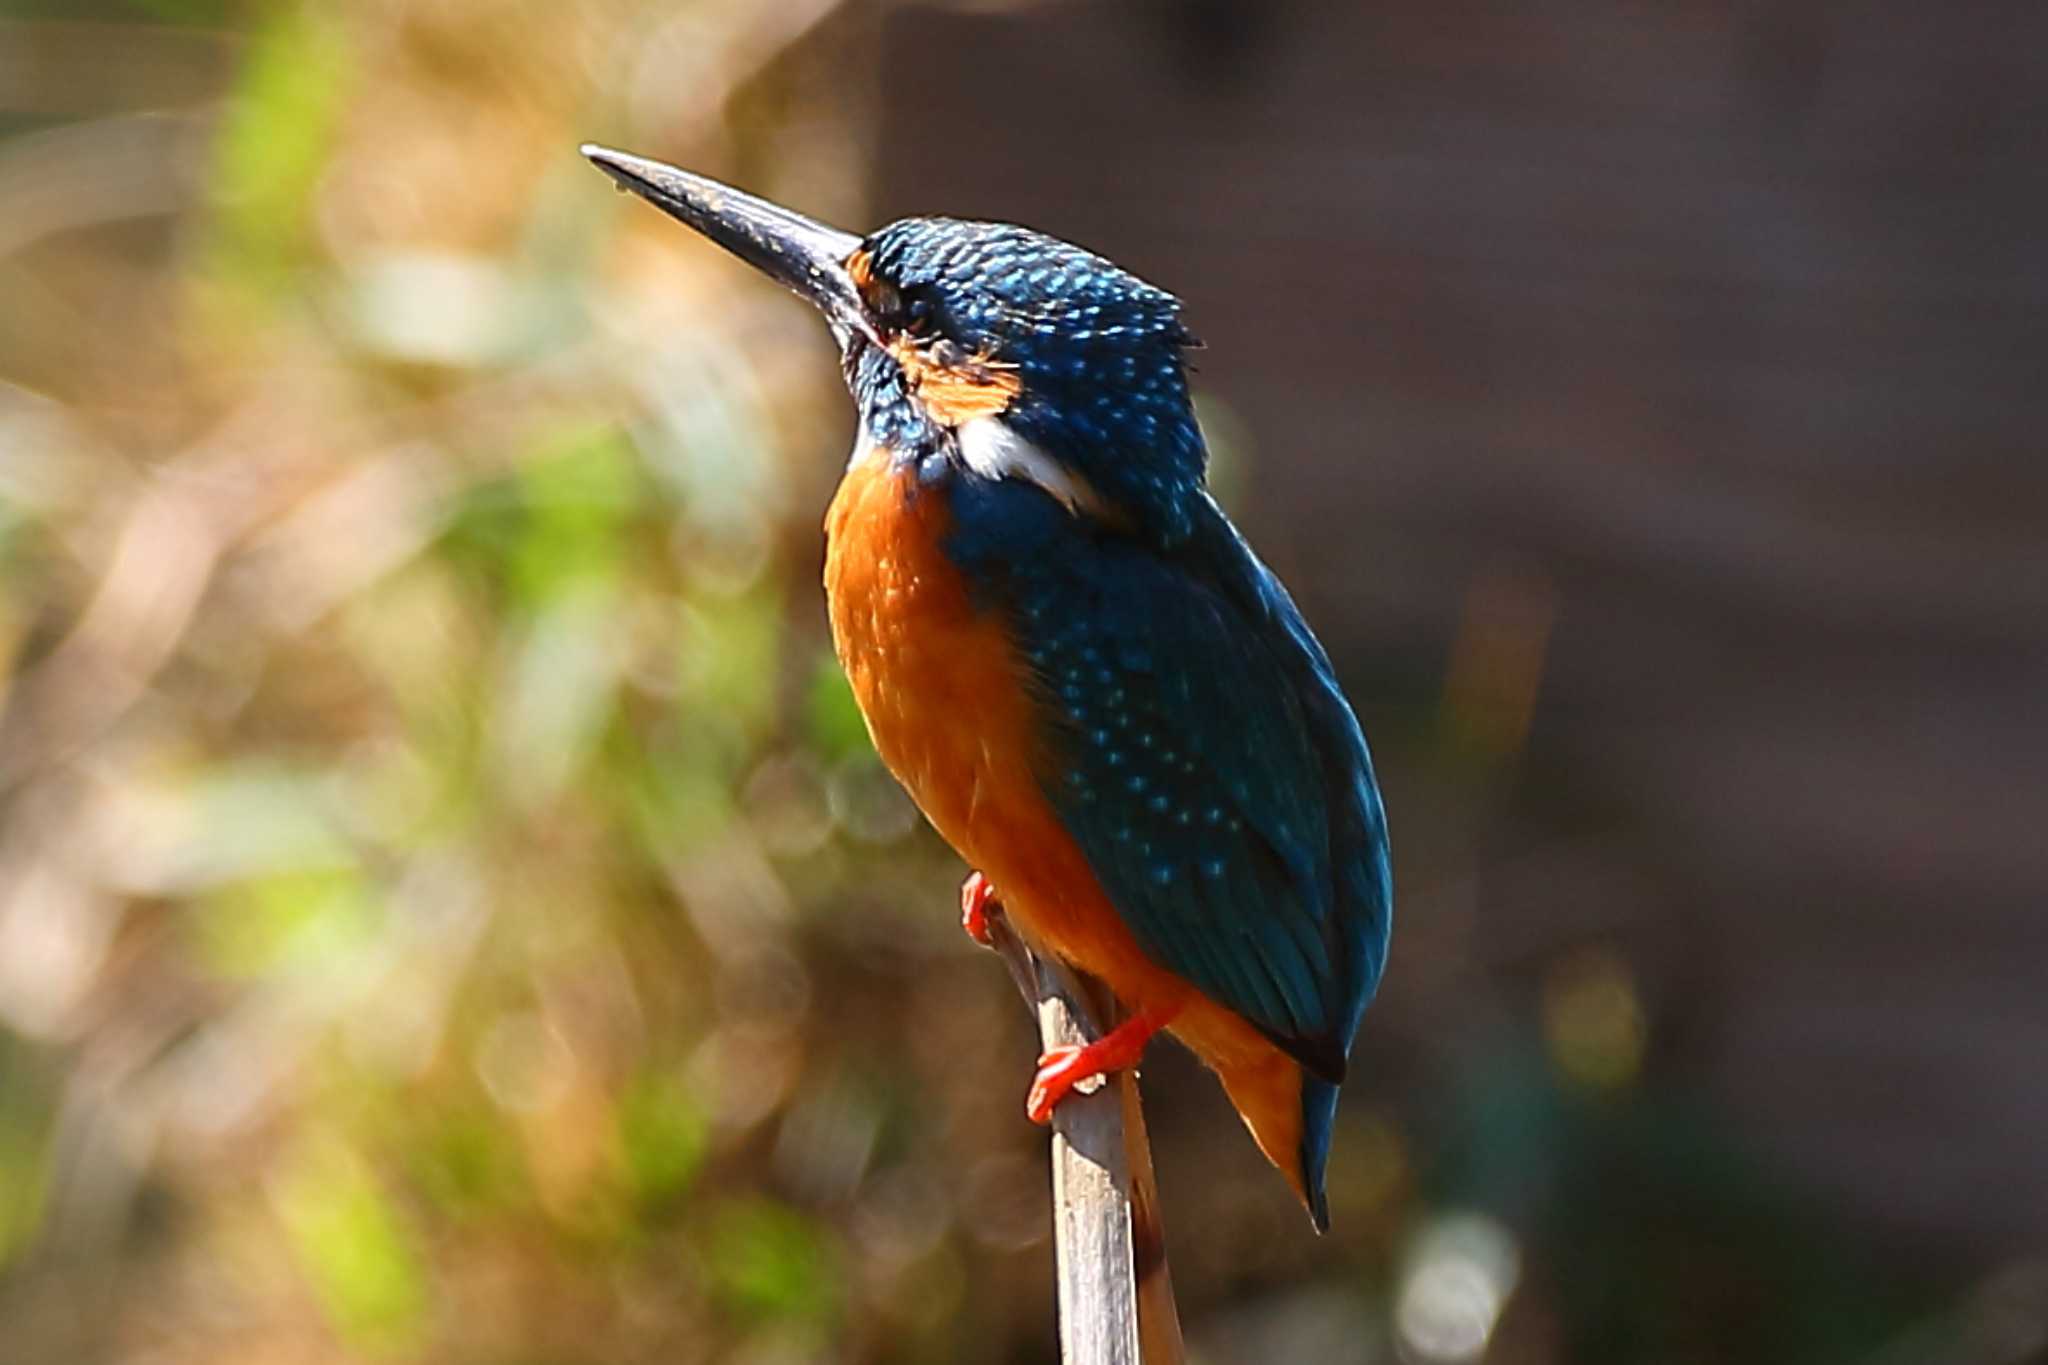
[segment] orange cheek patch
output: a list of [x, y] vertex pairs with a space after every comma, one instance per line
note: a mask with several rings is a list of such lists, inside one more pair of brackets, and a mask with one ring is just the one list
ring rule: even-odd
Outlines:
[[[941, 425], [957, 427], [978, 417], [997, 415], [1008, 409], [1022, 387], [1015, 375], [983, 354], [957, 364], [939, 360], [934, 351], [959, 349], [942, 342], [928, 348], [910, 335], [899, 333], [888, 342], [888, 351], [901, 367], [907, 383], [930, 418]], [[886, 316], [896, 308], [895, 291], [875, 276], [872, 253], [858, 248], [844, 261], [844, 268], [869, 308]]]
[[1001, 372], [974, 373], [957, 369], [929, 371], [915, 382], [919, 398], [933, 419], [944, 425], [958, 427], [978, 417], [993, 416], [1005, 412], [1022, 388], [1014, 376]]
[[1021, 383], [1013, 371], [996, 367], [984, 359], [971, 360], [962, 365], [943, 365], [908, 340], [900, 338], [889, 347], [926, 413], [939, 424], [957, 427], [976, 418], [997, 415], [1008, 409], [1021, 390]]

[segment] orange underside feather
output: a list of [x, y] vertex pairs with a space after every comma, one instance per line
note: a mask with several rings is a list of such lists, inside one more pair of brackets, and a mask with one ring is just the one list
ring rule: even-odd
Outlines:
[[1170, 1030], [1216, 1071], [1261, 1148], [1300, 1193], [1300, 1067], [1239, 1017], [1147, 959], [1041, 792], [1035, 777], [1038, 727], [1012, 647], [999, 621], [975, 610], [957, 571], [940, 549], [948, 518], [943, 496], [918, 494], [881, 452], [867, 452], [850, 467], [827, 515], [825, 584], [836, 647], [879, 754], [942, 836], [1000, 890], [1005, 909], [1027, 940], [1102, 980], [1131, 1012], [1173, 1018]]

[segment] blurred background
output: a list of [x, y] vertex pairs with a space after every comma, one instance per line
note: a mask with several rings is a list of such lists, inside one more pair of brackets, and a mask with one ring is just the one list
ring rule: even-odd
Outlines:
[[818, 587], [820, 514], [852, 432], [826, 336], [801, 306], [608, 184], [574, 153], [590, 137], [725, 177], [853, 229], [916, 211], [1020, 220], [1099, 249], [1187, 298], [1219, 490], [1324, 633], [1374, 742], [1396, 834], [1398, 929], [1390, 976], [1363, 1032], [1331, 1169], [1335, 1232], [1318, 1240], [1198, 1066], [1166, 1046], [1146, 1069], [1174, 1272], [1193, 1345], [1204, 1362], [2021, 1362], [2048, 1359], [2048, 629], [2046, 8], [1895, 1], [1662, 6], [1233, 0], [944, 5], [782, 0], [12, 0], [0, 7], [0, 1362], [81, 1363], [1051, 1361], [1054, 1351], [1044, 1139], [1019, 1113], [1035, 1041], [1000, 966], [956, 930], [957, 866], [879, 769], [831, 659]]

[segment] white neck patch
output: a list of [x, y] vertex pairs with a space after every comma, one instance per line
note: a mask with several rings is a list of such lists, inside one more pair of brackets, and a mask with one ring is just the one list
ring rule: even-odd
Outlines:
[[973, 472], [992, 480], [1016, 478], [1032, 483], [1050, 494], [1071, 512], [1108, 516], [1108, 509], [1095, 489], [1039, 446], [1018, 434], [998, 416], [979, 416], [957, 427], [956, 438], [962, 459]]

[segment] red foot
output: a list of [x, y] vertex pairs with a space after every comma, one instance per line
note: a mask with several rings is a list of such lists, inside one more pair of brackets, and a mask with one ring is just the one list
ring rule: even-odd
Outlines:
[[1117, 1026], [1103, 1037], [1085, 1045], [1065, 1045], [1051, 1049], [1040, 1057], [1037, 1072], [1026, 1102], [1027, 1117], [1038, 1124], [1050, 1122], [1054, 1108], [1083, 1081], [1136, 1065], [1152, 1035], [1171, 1021], [1171, 1015], [1137, 1015]]
[[960, 891], [961, 921], [964, 932], [972, 939], [983, 946], [992, 946], [987, 920], [990, 910], [998, 905], [995, 889], [981, 872], [975, 870], [963, 883]]

